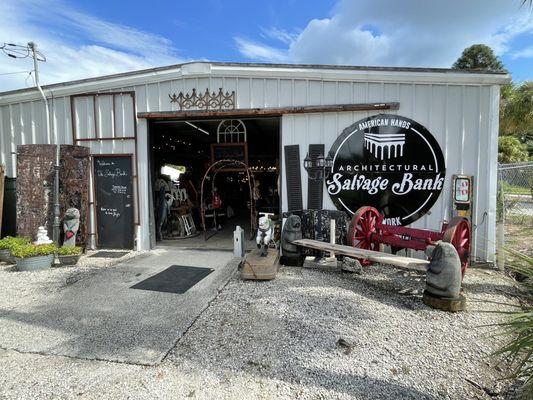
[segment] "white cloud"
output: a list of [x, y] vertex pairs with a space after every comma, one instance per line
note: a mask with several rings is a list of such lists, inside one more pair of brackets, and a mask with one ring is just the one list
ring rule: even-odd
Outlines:
[[273, 39], [281, 42], [285, 44], [289, 44], [296, 40], [299, 33], [286, 31], [286, 30], [274, 27], [266, 28], [261, 27], [261, 37]]
[[511, 58], [513, 59], [526, 58], [533, 58], [533, 46], [530, 46], [514, 52], [511, 54]]
[[289, 51], [290, 56], [295, 62], [302, 63], [352, 64], [367, 65], [375, 65], [381, 63], [390, 52], [391, 40], [387, 35], [374, 36], [370, 31], [344, 26], [338, 18], [334, 17], [330, 19], [312, 20], [306, 28], [290, 46]]
[[[161, 36], [126, 26], [109, 22], [74, 10], [60, 0], [43, 1], [33, 0], [3, 0], [0, 4], [0, 13], [2, 20], [0, 27], [0, 42], [23, 44], [34, 40], [40, 49], [46, 56], [48, 62], [39, 64], [42, 84], [52, 83], [116, 73], [176, 63], [183, 61], [169, 40]], [[12, 59], [0, 53], [0, 91], [32, 86], [32, 80], [27, 80], [27, 74], [1, 75], [14, 71], [25, 70], [29, 71], [33, 68], [31, 59]]]
[[244, 56], [254, 60], [274, 63], [277, 62], [287, 62], [289, 59], [287, 53], [287, 51], [261, 44], [239, 37], [235, 37], [234, 39], [241, 54], [245, 55]]
[[391, 0], [340, 0], [332, 10], [330, 18], [311, 20], [297, 36], [279, 35], [280, 46], [273, 47], [254, 41], [254, 52], [244, 52], [240, 45], [241, 54], [253, 59], [255, 54], [261, 54], [264, 49], [273, 54], [283, 54], [290, 62], [303, 63], [408, 66], [450, 67], [467, 46], [477, 43], [489, 44], [499, 55], [510, 53], [512, 40], [519, 35], [533, 33], [533, 15], [526, 9], [520, 7], [520, 1], [453, 0], [433, 2], [418, 0], [395, 1]]

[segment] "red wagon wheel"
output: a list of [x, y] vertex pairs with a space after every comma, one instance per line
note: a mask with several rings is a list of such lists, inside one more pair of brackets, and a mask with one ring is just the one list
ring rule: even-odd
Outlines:
[[[372, 235], [377, 232], [377, 224], [381, 217], [381, 216], [377, 209], [369, 206], [365, 206], [358, 209], [354, 215], [349, 227], [348, 234], [348, 240], [350, 245], [357, 248], [379, 251], [379, 243], [372, 241]], [[372, 264], [371, 260], [359, 259], [361, 265], [367, 266]]]
[[471, 242], [471, 230], [469, 221], [466, 218], [454, 217], [445, 231], [442, 240], [452, 244], [457, 251], [461, 262], [461, 270], [463, 277], [470, 262]]

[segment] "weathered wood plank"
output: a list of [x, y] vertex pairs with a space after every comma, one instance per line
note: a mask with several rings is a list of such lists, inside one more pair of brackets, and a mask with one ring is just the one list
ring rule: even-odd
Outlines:
[[174, 119], [178, 120], [192, 118], [222, 117], [269, 116], [280, 116], [286, 114], [315, 113], [332, 112], [355, 111], [390, 110], [399, 110], [399, 102], [389, 102], [387, 103], [367, 103], [351, 104], [329, 105], [295, 106], [290, 107], [268, 108], [239, 109], [219, 110], [199, 110], [177, 111], [149, 112], [138, 112], [136, 117], [156, 120], [159, 119]]
[[370, 260], [377, 263], [393, 265], [398, 267], [403, 268], [426, 272], [429, 261], [408, 257], [399, 256], [391, 254], [375, 251], [356, 248], [349, 246], [336, 244], [332, 244], [315, 240], [307, 239], [301, 239], [293, 241], [293, 243], [299, 246], [307, 247], [319, 250], [332, 251], [337, 254], [341, 254], [350, 257]]

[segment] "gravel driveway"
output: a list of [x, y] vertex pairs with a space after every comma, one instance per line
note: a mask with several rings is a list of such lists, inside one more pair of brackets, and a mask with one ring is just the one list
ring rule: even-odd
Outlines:
[[[276, 280], [269, 282], [244, 282], [235, 276], [191, 327], [161, 364], [151, 367], [17, 352], [3, 349], [0, 354], [0, 398], [17, 399], [60, 398], [103, 399], [153, 399], [184, 398], [213, 399], [346, 399], [350, 398], [367, 399], [486, 399], [503, 397], [504, 383], [495, 380], [504, 374], [495, 368], [489, 355], [500, 339], [492, 336], [495, 328], [482, 326], [499, 321], [501, 316], [487, 311], [511, 309], [502, 303], [513, 303], [514, 283], [493, 270], [469, 269], [464, 284], [468, 299], [468, 310], [457, 315], [431, 309], [422, 304], [423, 277], [386, 267], [375, 266], [365, 269], [361, 275], [344, 273], [332, 268], [282, 268]], [[5, 271], [0, 274], [0, 289], [4, 289]]]

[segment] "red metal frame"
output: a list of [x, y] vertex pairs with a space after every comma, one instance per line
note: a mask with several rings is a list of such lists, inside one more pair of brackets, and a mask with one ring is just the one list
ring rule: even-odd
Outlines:
[[431, 245], [442, 239], [448, 224], [444, 222], [440, 232], [438, 231], [425, 230], [400, 226], [394, 226], [383, 224], [383, 218], [382, 215], [376, 226], [377, 232], [372, 235], [372, 239], [380, 243], [387, 244], [394, 247], [407, 248], [424, 251], [428, 245]]
[[[471, 231], [470, 223], [466, 218], [456, 217], [449, 223], [444, 221], [440, 231], [425, 230], [401, 226], [388, 225], [383, 223], [384, 217], [377, 209], [369, 206], [358, 208], [349, 227], [349, 240], [351, 245], [355, 247], [374, 250], [381, 244], [389, 245], [394, 251], [407, 248], [424, 252], [428, 246], [440, 241], [445, 241], [453, 244], [457, 251], [461, 262], [462, 275], [464, 275], [470, 261]], [[371, 264], [366, 260], [361, 260], [362, 265]]]

